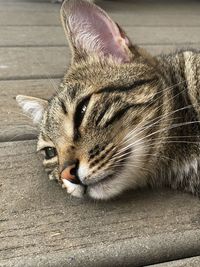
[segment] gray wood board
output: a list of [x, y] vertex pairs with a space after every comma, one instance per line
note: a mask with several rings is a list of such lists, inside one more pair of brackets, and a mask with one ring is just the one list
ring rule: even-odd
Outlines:
[[49, 181], [42, 167], [41, 156], [35, 153], [36, 145], [34, 141], [22, 141], [20, 142], [9, 142], [0, 144], [0, 200], [1, 204], [0, 213], [0, 266], [105, 266], [142, 266], [187, 257], [199, 255], [200, 251], [200, 222], [199, 218], [200, 210], [200, 203], [198, 199], [187, 194], [169, 191], [150, 191], [144, 190], [127, 193], [114, 201], [98, 202], [86, 199], [77, 199], [68, 197], [65, 191], [53, 181]]
[[[152, 10], [156, 7], [159, 9], [163, 10], [163, 7], [165, 7], [165, 11], [170, 11], [174, 8], [180, 7], [180, 11], [187, 11], [199, 12], [195, 9], [199, 6], [199, 2], [195, 0], [190, 0], [189, 6], [187, 0], [182, 0], [181, 2], [178, 0], [168, 0], [167, 2], [163, 0], [140, 0], [140, 2], [129, 0], [93, 0], [100, 6], [104, 6], [104, 8], [110, 9], [114, 11], [114, 12], [119, 11], [133, 11], [137, 8], [143, 7], [144, 11], [149, 9]], [[1, 0], [1, 11], [5, 11], [9, 9], [16, 11], [18, 10], [27, 11], [38, 11], [45, 10], [48, 12], [55, 10], [55, 8], [59, 8], [61, 4], [57, 5], [52, 5], [50, 0], [13, 0]], [[174, 4], [172, 8], [172, 3]]]
[[[7, 48], [0, 48], [0, 60], [1, 58], [0, 67], [0, 80], [17, 79], [45, 78], [49, 77], [53, 78], [57, 77], [62, 77], [70, 61], [70, 57], [69, 48], [65, 47], [11, 47]], [[194, 48], [199, 49], [199, 44], [186, 45], [182, 44], [166, 45], [158, 45], [141, 45], [145, 48], [151, 53], [155, 55], [155, 54], [166, 53], [171, 52], [177, 49], [186, 48]]]
[[38, 97], [48, 99], [55, 93], [59, 83], [59, 80], [42, 79], [40, 80], [30, 80], [8, 81], [1, 81], [0, 84], [0, 141], [8, 141], [30, 139], [36, 138], [38, 132], [36, 126], [33, 125], [31, 119], [24, 115], [21, 109], [16, 102], [15, 97], [20, 94]]
[[[52, 27], [46, 26], [2, 26], [0, 29], [0, 46], [59, 46], [64, 46], [68, 45], [66, 39], [64, 32], [61, 26], [56, 26]], [[130, 38], [134, 43], [139, 44], [165, 44], [163, 45], [172, 44], [199, 44], [200, 47], [200, 27], [176, 27], [172, 26], [156, 27], [151, 27], [143, 26], [139, 27], [129, 26], [125, 26], [124, 28]]]
[[11, 79], [19, 79], [53, 77], [61, 76], [63, 75], [70, 60], [69, 50], [65, 47], [38, 47], [32, 48], [23, 47], [19, 48], [0, 48], [0, 56], [1, 60], [0, 65], [0, 80]]
[[153, 265], [149, 265], [149, 267], [199, 267], [200, 265], [200, 257], [190, 257], [192, 258], [180, 259], [181, 260], [167, 262]]
[[[49, 98], [55, 92], [58, 85], [58, 80], [55, 85], [51, 77], [62, 77], [66, 69], [66, 67], [69, 61], [69, 50], [61, 47], [57, 48], [56, 47], [46, 48], [10, 48], [0, 49], [0, 55], [2, 55], [2, 61], [0, 65], [1, 72], [0, 73], [0, 77], [5, 80], [0, 81], [0, 137], [0, 141], [20, 140], [36, 138], [37, 132], [30, 119], [23, 115], [14, 98], [19, 94], [31, 95], [36, 97]], [[174, 49], [174, 46], [145, 46], [148, 50], [153, 52], [154, 54], [163, 51], [169, 51]], [[43, 78], [47, 77], [45, 79], [31, 80], [34, 78]], [[5, 50], [9, 52], [5, 55]], [[28, 80], [20, 80], [22, 79], [30, 79]]]
[[[106, 9], [111, 12], [116, 13], [126, 12], [128, 13], [135, 12], [139, 10], [149, 11], [154, 12], [158, 10], [159, 11], [168, 13], [173, 11], [175, 15], [175, 9], [179, 10], [180, 14], [182, 12], [186, 13], [189, 12], [196, 14], [198, 13], [199, 2], [195, 0], [191, 0], [189, 5], [187, 0], [182, 0], [181, 2], [178, 0], [170, 0], [166, 1], [154, 0], [140, 0], [140, 2], [128, 0], [119, 1], [113, 0], [96, 0], [96, 3], [100, 6]], [[14, 12], [21, 11], [26, 12], [30, 11], [35, 12], [53, 12], [59, 9], [61, 5], [51, 5], [51, 1], [35, 0], [8, 0], [10, 1], [5, 0], [1, 0], [1, 12], [11, 10], [16, 11]], [[154, 9], [157, 8], [157, 10]], [[172, 5], [173, 2], [173, 7]]]
[[[156, 26], [160, 25], [177, 26], [200, 26], [199, 15], [199, 11], [200, 3], [197, 1], [190, 1], [189, 5], [187, 1], [171, 1], [165, 2], [161, 1], [143, 1], [135, 2], [125, 1], [121, 2], [107, 1], [99, 1], [98, 3], [108, 12], [115, 21], [122, 25], [137, 25]], [[44, 3], [32, 1], [22, 2], [12, 2], [8, 1], [1, 3], [0, 16], [0, 25], [56, 25], [60, 24], [59, 11], [60, 5], [53, 5], [49, 3]]]

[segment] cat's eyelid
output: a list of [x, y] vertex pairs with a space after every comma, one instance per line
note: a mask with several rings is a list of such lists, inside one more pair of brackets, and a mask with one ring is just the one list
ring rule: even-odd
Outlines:
[[90, 100], [90, 99], [92, 95], [93, 94], [89, 94], [84, 96], [78, 101], [77, 106], [78, 108], [79, 104], [80, 106], [82, 102], [83, 103], [85, 101]]
[[[82, 122], [84, 116], [87, 109], [87, 107], [91, 98], [92, 94], [88, 95], [82, 98], [77, 105], [76, 108], [74, 116], [74, 125], [76, 129], [78, 129]], [[81, 114], [81, 111], [83, 111], [83, 114]]]
[[48, 142], [41, 139], [39, 139], [37, 146], [37, 150], [36, 151], [38, 152], [46, 148], [47, 147], [51, 147], [55, 148], [55, 145], [50, 141], [48, 141]]

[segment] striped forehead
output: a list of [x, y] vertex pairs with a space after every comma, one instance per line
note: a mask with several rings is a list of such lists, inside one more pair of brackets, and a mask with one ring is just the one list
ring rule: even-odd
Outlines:
[[47, 110], [43, 119], [42, 127], [42, 131], [44, 135], [46, 135], [51, 139], [55, 139], [64, 134], [66, 135], [65, 127], [67, 130], [68, 128], [67, 134], [71, 133], [73, 127], [72, 122], [73, 122], [72, 117], [73, 106], [72, 104], [70, 108], [71, 110], [70, 112], [69, 107], [70, 106], [66, 105], [66, 100], [63, 99], [56, 96], [54, 98], [50, 100], [48, 109]]
[[65, 97], [66, 99], [69, 103], [74, 101], [75, 99], [76, 101], [77, 96], [80, 94], [81, 90], [80, 84], [70, 85], [68, 84], [62, 93], [62, 96], [60, 97]]
[[67, 114], [73, 110], [76, 103], [79, 98], [78, 96], [81, 95], [81, 89], [79, 84], [74, 84], [76, 85], [67, 85], [63, 86], [66, 87], [55, 96], [51, 99], [50, 103], [49, 114], [50, 112], [55, 113], [57, 113], [58, 109], [61, 113]]

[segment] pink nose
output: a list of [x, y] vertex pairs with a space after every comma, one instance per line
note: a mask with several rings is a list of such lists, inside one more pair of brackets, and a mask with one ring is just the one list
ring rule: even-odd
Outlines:
[[76, 174], [76, 165], [74, 164], [72, 165], [71, 165], [65, 168], [61, 173], [61, 179], [65, 179], [71, 181], [75, 181], [76, 179], [75, 172]]

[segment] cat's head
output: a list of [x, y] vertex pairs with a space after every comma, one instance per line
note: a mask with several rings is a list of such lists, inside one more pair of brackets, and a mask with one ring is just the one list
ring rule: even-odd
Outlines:
[[160, 79], [155, 67], [157, 61], [146, 52], [131, 43], [123, 30], [102, 10], [94, 4], [81, 0], [70, 0], [64, 2], [61, 9], [61, 15], [63, 26], [71, 47], [72, 54], [72, 61], [68, 71], [61, 84], [59, 92], [49, 101], [25, 96], [18, 96], [17, 100], [25, 112], [31, 116], [34, 122], [40, 124], [40, 131], [38, 143], [38, 150], [45, 150], [44, 164], [50, 175], [59, 178], [79, 181], [87, 187], [87, 193], [94, 198], [106, 199], [116, 195], [128, 188], [145, 184], [145, 173], [148, 168], [149, 140], [147, 136], [149, 132], [146, 126], [156, 115], [160, 104], [158, 95], [160, 84]]

